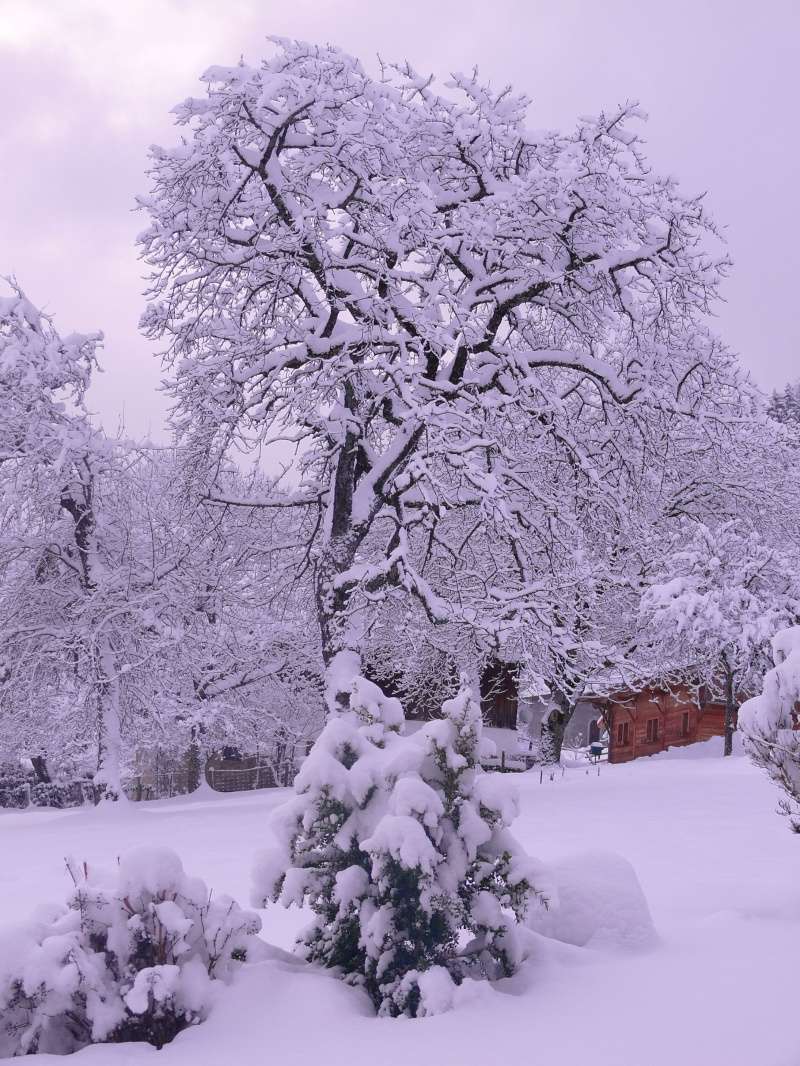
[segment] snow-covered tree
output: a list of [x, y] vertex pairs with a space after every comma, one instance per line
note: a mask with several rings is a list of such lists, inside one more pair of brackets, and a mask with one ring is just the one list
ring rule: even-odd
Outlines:
[[783, 424], [791, 431], [800, 432], [800, 381], [793, 384], [788, 383], [781, 392], [775, 391], [771, 394], [767, 408], [767, 412], [772, 419]]
[[[49, 318], [38, 311], [12, 281], [12, 296], [0, 300], [0, 474], [4, 496], [0, 559], [3, 581], [3, 642], [6, 659], [0, 701], [13, 700], [15, 679], [20, 678], [28, 700], [34, 693], [30, 681], [41, 682], [49, 696], [58, 686], [54, 657], [40, 652], [46, 643], [59, 659], [82, 659], [80, 682], [98, 723], [98, 783], [112, 795], [119, 794], [117, 767], [118, 729], [116, 674], [111, 646], [84, 610], [94, 597], [100, 563], [97, 552], [97, 517], [94, 502], [96, 466], [108, 455], [104, 444], [89, 423], [82, 405], [101, 334], [59, 336]], [[65, 638], [64, 619], [79, 604], [83, 631], [98, 637], [89, 645]]]
[[63, 451], [70, 446], [72, 433], [81, 426], [82, 404], [96, 361], [96, 350], [102, 339], [101, 333], [60, 335], [49, 318], [29, 301], [14, 279], [5, 279], [11, 294], [0, 297], [0, 466], [3, 478], [9, 478], [23, 466], [29, 472], [39, 463], [54, 465], [59, 462]]
[[35, 489], [19, 485], [14, 503], [25, 522], [8, 529], [0, 544], [4, 565], [0, 574], [0, 630], [8, 660], [7, 675], [0, 694], [4, 732], [16, 733], [18, 745], [30, 741], [37, 732], [47, 738], [50, 751], [78, 755], [93, 771], [97, 793], [111, 800], [122, 797], [120, 773], [122, 719], [138, 699], [146, 705], [152, 694], [152, 660], [159, 635], [152, 623], [164, 604], [159, 583], [164, 576], [155, 529], [146, 527], [136, 509], [136, 463], [129, 446], [110, 441], [81, 419], [56, 464], [40, 463], [36, 470]]
[[[541, 479], [544, 462], [579, 471], [581, 482], [599, 487], [619, 463], [618, 426], [657, 416], [697, 420], [714, 389], [738, 395], [734, 360], [707, 331], [703, 318], [725, 266], [705, 248], [712, 227], [699, 200], [682, 197], [671, 179], [654, 177], [630, 128], [634, 106], [581, 123], [571, 134], [529, 132], [526, 99], [457, 74], [444, 97], [409, 68], [385, 66], [378, 81], [339, 50], [283, 41], [261, 66], [213, 67], [204, 76], [208, 92], [176, 109], [187, 136], [179, 148], [153, 150], [151, 194], [141, 200], [152, 219], [140, 242], [151, 273], [151, 304], [142, 321], [148, 337], [167, 340], [177, 427], [187, 435], [202, 432], [211, 467], [233, 445], [298, 450], [288, 489], [243, 499], [212, 477], [207, 492], [217, 501], [296, 510], [314, 576], [322, 655], [335, 678], [337, 655], [358, 653], [377, 599], [396, 594], [417, 597], [434, 623], [480, 627], [490, 643], [535, 615], [544, 597], [540, 542], [557, 526], [565, 478]], [[461, 563], [448, 567], [446, 554], [463, 542]], [[332, 692], [331, 709], [347, 704], [349, 691]]]
[[797, 617], [800, 607], [800, 591], [794, 578], [794, 567], [784, 545], [769, 542], [742, 519], [710, 525], [683, 520], [672, 532], [669, 545], [662, 543], [660, 564], [651, 575], [652, 583], [642, 597], [640, 624], [663, 662], [673, 670], [681, 668], [697, 680], [724, 692], [726, 709], [724, 753], [730, 756], [740, 693], [752, 692], [763, 670], [765, 653], [774, 634]]
[[180, 766], [188, 751], [196, 788], [205, 756], [227, 744], [255, 754], [274, 765], [276, 779], [283, 779], [321, 727], [322, 687], [316, 630], [304, 612], [301, 597], [282, 598], [290, 549], [285, 530], [275, 531], [263, 512], [247, 513], [206, 506], [181, 486], [186, 457], [176, 450], [145, 448], [126, 441], [112, 442], [87, 429], [85, 453], [69, 467], [81, 471], [84, 480], [70, 485], [70, 499], [84, 499], [79, 532], [88, 549], [81, 552], [75, 541], [75, 521], [64, 505], [66, 473], [39, 467], [37, 493], [22, 485], [7, 498], [9, 520], [0, 536], [0, 634], [7, 664], [0, 693], [0, 749], [22, 755], [49, 754], [56, 766], [74, 761], [95, 773], [96, 788], [109, 797], [121, 794], [120, 769], [158, 757]]
[[185, 467], [193, 459], [182, 450], [147, 458], [152, 471], [137, 509], [148, 518], [146, 525], [164, 527], [159, 536], [169, 548], [164, 553], [178, 562], [160, 583], [162, 605], [156, 625], [163, 638], [155, 669], [162, 682], [158, 695], [159, 715], [146, 715], [139, 728], [140, 741], [158, 749], [189, 749], [192, 763], [198, 767], [208, 753], [227, 745], [257, 755], [272, 766], [277, 781], [293, 775], [295, 758], [319, 732], [322, 715], [322, 686], [317, 633], [309, 607], [309, 584], [291, 580], [292, 566], [300, 562], [285, 521], [288, 514], [208, 506], [184, 483]]
[[780, 812], [788, 817], [793, 831], [800, 833], [800, 695], [800, 627], [795, 626], [776, 633], [772, 640], [774, 666], [764, 677], [762, 692], [743, 703], [739, 711], [739, 727], [744, 737], [746, 749], [755, 763], [763, 768], [784, 793], [779, 805]]
[[443, 992], [470, 976], [495, 978], [513, 973], [522, 958], [517, 926], [536, 893], [537, 869], [507, 830], [517, 811], [514, 803], [494, 777], [481, 772], [481, 713], [466, 688], [442, 707], [442, 716], [409, 736], [402, 735], [402, 705], [361, 676], [352, 679], [349, 709], [331, 719], [297, 777], [294, 798], [274, 816], [281, 847], [264, 855], [257, 868], [255, 898], [261, 905], [273, 898], [286, 905], [308, 903], [316, 917], [299, 942], [307, 959], [340, 969], [347, 979], [365, 988], [380, 1014], [417, 1016], [436, 1009], [429, 990], [441, 1004]]

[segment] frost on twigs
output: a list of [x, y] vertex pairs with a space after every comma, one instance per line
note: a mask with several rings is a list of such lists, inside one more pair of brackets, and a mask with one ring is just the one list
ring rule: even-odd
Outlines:
[[746, 750], [756, 764], [765, 769], [770, 777], [782, 790], [784, 795], [779, 804], [779, 811], [789, 818], [792, 831], [800, 833], [800, 732], [797, 728], [800, 708], [800, 626], [779, 631], [772, 640], [774, 667], [765, 675], [761, 694], [743, 703], [739, 711], [738, 726], [744, 737]]
[[148, 847], [129, 853], [113, 873], [104, 875], [72, 861], [66, 864], [75, 885], [65, 907], [50, 908], [0, 944], [0, 1057], [42, 1052], [64, 1054], [96, 1042], [144, 1041], [160, 1047], [185, 1028], [204, 1019], [211, 1005], [215, 981], [228, 979], [237, 963], [245, 959], [260, 928], [260, 918], [224, 896], [212, 897], [202, 880], [186, 876], [178, 856], [167, 849]]
[[442, 706], [443, 718], [429, 723], [410, 736], [402, 735], [403, 716], [399, 700], [387, 698], [376, 685], [360, 677], [353, 682], [349, 710], [329, 721], [295, 781], [296, 795], [274, 815], [279, 847], [261, 858], [256, 871], [255, 902], [278, 901], [287, 906], [306, 903], [316, 915], [297, 943], [305, 959], [338, 969], [345, 979], [366, 989], [379, 1014], [416, 1016], [448, 1009], [455, 989], [466, 978], [498, 978], [512, 974], [522, 959], [517, 929], [531, 900], [542, 901], [534, 886], [535, 866], [506, 828], [516, 815], [516, 804], [504, 783], [482, 772], [480, 765], [483, 744], [480, 711], [467, 688]]

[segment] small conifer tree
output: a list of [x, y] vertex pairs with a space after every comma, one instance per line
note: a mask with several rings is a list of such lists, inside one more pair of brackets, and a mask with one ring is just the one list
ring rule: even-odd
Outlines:
[[348, 709], [329, 721], [296, 780], [296, 795], [276, 816], [280, 848], [262, 858], [257, 871], [256, 900], [309, 905], [316, 916], [298, 943], [306, 959], [339, 969], [346, 980], [364, 987], [380, 1014], [415, 1016], [443, 1008], [465, 977], [497, 978], [513, 973], [522, 958], [516, 930], [535, 891], [534, 865], [506, 828], [517, 812], [502, 782], [482, 771], [480, 761], [485, 749], [479, 708], [466, 687], [442, 707], [442, 717], [405, 737], [401, 704], [383, 695], [378, 687], [361, 677], [354, 680]]

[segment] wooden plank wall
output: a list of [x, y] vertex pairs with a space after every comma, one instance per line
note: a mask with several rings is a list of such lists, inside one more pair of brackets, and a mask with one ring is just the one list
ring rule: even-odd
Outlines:
[[[698, 707], [689, 688], [678, 688], [670, 693], [649, 689], [627, 697], [613, 697], [608, 701], [611, 723], [609, 753], [609, 762], [623, 762], [662, 751], [671, 746], [684, 745], [722, 735], [724, 731], [724, 706], [718, 703], [708, 703], [702, 708]], [[629, 722], [629, 744], [622, 746], [617, 743], [619, 722]], [[648, 720], [658, 720], [658, 739], [648, 739]], [[688, 730], [684, 730], [685, 718], [688, 713]]]

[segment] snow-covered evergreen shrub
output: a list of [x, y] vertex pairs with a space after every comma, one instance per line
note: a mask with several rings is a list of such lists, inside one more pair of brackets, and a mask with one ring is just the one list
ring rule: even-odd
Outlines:
[[516, 928], [535, 892], [533, 864], [506, 828], [517, 813], [504, 782], [481, 772], [480, 756], [485, 752], [479, 708], [466, 688], [443, 706], [443, 717], [404, 737], [400, 701], [385, 697], [378, 687], [360, 676], [353, 683], [349, 709], [329, 721], [295, 781], [296, 795], [274, 817], [280, 848], [263, 856], [256, 870], [255, 901], [310, 905], [316, 916], [298, 943], [306, 959], [339, 969], [348, 980], [365, 988], [380, 1014], [413, 1016], [433, 1012], [453, 998], [446, 993], [467, 976], [499, 977], [513, 973], [522, 958]]
[[31, 805], [31, 786], [24, 783], [15, 783], [7, 780], [0, 782], [0, 808], [11, 809], [24, 809]]
[[42, 807], [63, 808], [79, 806], [94, 802], [94, 789], [93, 782], [87, 778], [82, 780], [39, 782], [33, 785], [31, 789], [31, 802], [33, 806]]
[[30, 806], [60, 808], [79, 806], [88, 803], [94, 803], [96, 799], [96, 788], [89, 778], [74, 780], [60, 780], [49, 782], [37, 782], [34, 776], [21, 771], [5, 772], [0, 771], [0, 808], [24, 809]]
[[774, 667], [765, 675], [761, 694], [743, 703], [738, 712], [738, 729], [743, 734], [746, 750], [755, 763], [763, 768], [785, 794], [779, 803], [779, 812], [788, 817], [792, 831], [800, 833], [800, 732], [797, 728], [800, 721], [800, 626], [779, 631], [772, 640]]
[[109, 877], [68, 863], [74, 886], [66, 907], [52, 908], [0, 944], [0, 1057], [39, 1052], [70, 1053], [90, 1043], [140, 1040], [161, 1047], [182, 1029], [203, 1019], [210, 1006], [215, 979], [226, 979], [237, 962], [245, 958], [261, 925], [259, 917], [224, 896], [213, 898], [201, 880], [186, 876], [178, 856], [165, 848], [142, 848], [127, 855]]
[[0, 808], [23, 809], [31, 805], [31, 790], [36, 781], [34, 775], [22, 769], [22, 767], [3, 763], [0, 767]]

